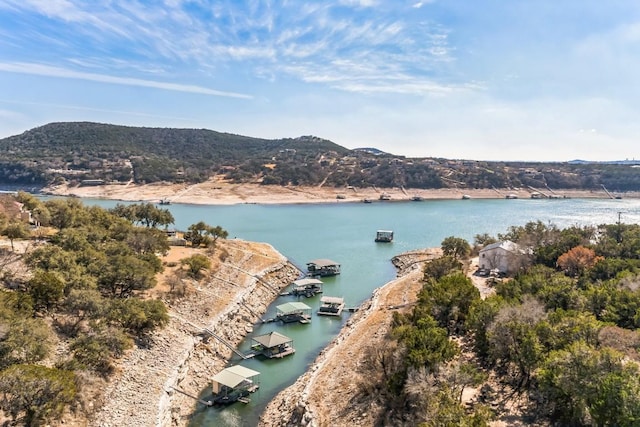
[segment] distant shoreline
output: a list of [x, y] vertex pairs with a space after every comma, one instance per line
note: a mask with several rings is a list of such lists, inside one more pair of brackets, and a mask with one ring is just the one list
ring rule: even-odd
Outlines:
[[71, 187], [64, 185], [44, 188], [40, 194], [73, 197], [104, 199], [134, 202], [197, 204], [202, 205], [267, 204], [343, 203], [369, 201], [373, 202], [386, 202], [420, 200], [495, 199], [515, 198], [520, 199], [543, 198], [587, 198], [598, 199], [621, 198], [640, 198], [640, 192], [608, 193], [603, 190], [558, 190], [537, 192], [525, 189], [424, 189], [378, 188], [373, 187], [361, 188], [350, 187], [344, 188], [311, 187], [305, 186], [277, 186], [253, 184], [235, 184], [211, 180], [206, 182], [192, 185], [171, 183], [104, 185]]

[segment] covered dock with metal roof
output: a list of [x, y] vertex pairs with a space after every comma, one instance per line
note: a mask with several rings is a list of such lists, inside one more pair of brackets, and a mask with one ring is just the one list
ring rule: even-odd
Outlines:
[[258, 386], [252, 379], [260, 374], [259, 372], [239, 365], [235, 365], [224, 369], [212, 377], [212, 390], [214, 397], [214, 402], [219, 403], [231, 403], [239, 400], [244, 402], [243, 398], [248, 394], [257, 390]]
[[303, 303], [299, 302], [290, 302], [283, 304], [276, 306], [277, 315], [276, 313], [276, 319], [285, 322], [285, 323], [292, 322], [308, 323], [310, 319], [311, 307]]
[[269, 358], [281, 358], [291, 354], [295, 353], [295, 349], [292, 346], [292, 339], [273, 330], [272, 332], [251, 338], [254, 343], [251, 347], [252, 350]]

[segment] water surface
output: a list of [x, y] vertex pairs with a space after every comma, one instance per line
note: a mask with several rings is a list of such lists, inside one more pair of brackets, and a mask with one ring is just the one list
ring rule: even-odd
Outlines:
[[[396, 277], [390, 259], [395, 255], [409, 250], [440, 246], [443, 239], [449, 236], [462, 237], [472, 243], [476, 234], [487, 233], [494, 236], [507, 231], [508, 227], [538, 220], [561, 227], [617, 222], [636, 223], [640, 222], [640, 201], [631, 199], [559, 199], [473, 200], [428, 200], [417, 202], [342, 203], [287, 205], [257, 205], [251, 204], [227, 206], [174, 204], [165, 206], [176, 218], [176, 228], [186, 230], [188, 226], [199, 221], [221, 226], [229, 232], [229, 237], [269, 243], [302, 269], [308, 261], [318, 258], [331, 258], [342, 265], [342, 275], [324, 279], [324, 295], [345, 297], [347, 307], [357, 306], [371, 296], [372, 291]], [[293, 339], [296, 353], [281, 360], [258, 359], [236, 362], [260, 372], [260, 391], [251, 395], [252, 401], [246, 405], [239, 403], [223, 408], [207, 408], [195, 405], [190, 426], [254, 426], [266, 404], [281, 390], [294, 382], [337, 333], [350, 314], [344, 312], [341, 318], [314, 316], [308, 325], [271, 323], [256, 326], [253, 335], [259, 335], [275, 330]], [[394, 243], [374, 243], [375, 234], [378, 229], [393, 230], [395, 235]], [[279, 297], [270, 308], [266, 318], [275, 316], [275, 305], [298, 299], [294, 297]], [[84, 199], [85, 203], [95, 203], [111, 208], [116, 202]], [[299, 299], [317, 310], [320, 296], [309, 299]], [[249, 337], [239, 347], [248, 351]]]

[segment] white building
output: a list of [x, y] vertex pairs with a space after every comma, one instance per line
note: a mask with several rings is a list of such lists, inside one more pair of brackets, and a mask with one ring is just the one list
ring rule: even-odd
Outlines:
[[480, 268], [488, 271], [497, 269], [500, 273], [511, 274], [519, 270], [526, 260], [524, 252], [517, 243], [509, 241], [503, 241], [488, 245], [479, 251], [479, 259], [478, 263]]

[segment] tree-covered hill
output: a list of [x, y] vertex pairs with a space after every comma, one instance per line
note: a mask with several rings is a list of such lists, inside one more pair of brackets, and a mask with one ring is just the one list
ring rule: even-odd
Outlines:
[[28, 180], [41, 183], [45, 182], [53, 176], [74, 173], [81, 179], [99, 179], [125, 181], [131, 179], [140, 182], [187, 180], [198, 181], [218, 172], [242, 165], [249, 160], [262, 164], [271, 162], [274, 157], [294, 152], [298, 155], [315, 157], [320, 153], [334, 152], [344, 155], [348, 150], [329, 141], [312, 137], [270, 140], [242, 136], [202, 129], [180, 129], [132, 127], [86, 122], [53, 123], [27, 131], [22, 134], [0, 140], [0, 149], [4, 173], [0, 180], [18, 182]]
[[355, 186], [400, 187], [421, 189], [444, 188], [504, 188], [577, 189], [600, 190], [603, 185], [611, 191], [640, 191], [640, 170], [635, 162], [607, 163], [567, 162], [502, 162], [446, 159], [429, 157], [411, 158], [389, 154], [373, 148], [350, 150], [328, 140], [312, 136], [276, 139], [263, 139], [199, 129], [145, 128], [85, 122], [66, 122], [49, 124], [0, 140], [0, 185], [44, 186], [63, 180], [72, 184], [133, 181], [137, 183], [166, 182], [201, 182], [215, 175], [222, 175], [232, 182], [271, 185], [321, 185], [333, 187]]

